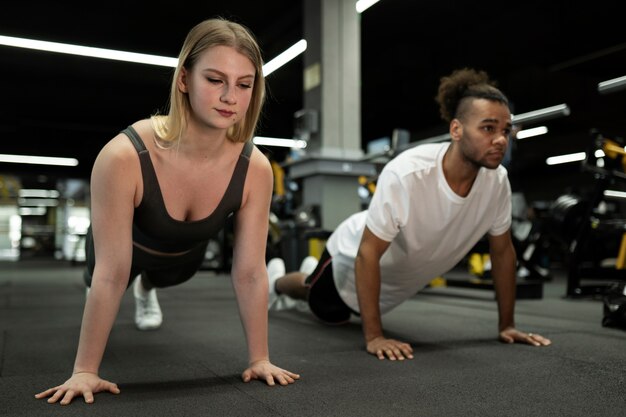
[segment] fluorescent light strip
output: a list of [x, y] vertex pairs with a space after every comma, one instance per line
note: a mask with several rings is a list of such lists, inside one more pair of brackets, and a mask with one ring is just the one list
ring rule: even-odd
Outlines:
[[20, 207], [18, 210], [19, 215], [22, 216], [31, 216], [29, 215], [38, 216], [45, 215], [47, 211], [46, 207]]
[[370, 7], [378, 2], [380, 0], [358, 0], [355, 5], [357, 13], [361, 13]]
[[[69, 54], [130, 62], [171, 67], [176, 67], [179, 59], [168, 57], [129, 52], [68, 44], [36, 40], [4, 36], [0, 35], [0, 45], [24, 48], [52, 52]], [[306, 50], [307, 45], [306, 40], [302, 39], [291, 47], [263, 66], [263, 72], [265, 77]]]
[[558, 117], [566, 116], [570, 116], [570, 110], [568, 104], [561, 104], [553, 106], [536, 110], [530, 112], [514, 115], [512, 115], [512, 121], [516, 124], [533, 122], [546, 120]]
[[584, 160], [586, 156], [586, 152], [580, 152], [576, 153], [550, 157], [546, 159], [546, 165], [554, 165], [572, 162], [575, 162]]
[[129, 52], [107, 49], [52, 42], [20, 38], [4, 36], [0, 35], [0, 44], [3, 45], [31, 49], [60, 53], [115, 60], [163, 66], [172, 67], [176, 67], [178, 59], [161, 56]]
[[58, 198], [60, 194], [57, 190], [35, 189], [20, 189], [18, 193], [19, 197], [29, 198]]
[[541, 127], [537, 127], [529, 129], [525, 129], [518, 132], [517, 131], [516, 138], [519, 139], [523, 139], [527, 138], [541, 135], [545, 134], [549, 131], [548, 130], [546, 126], [539, 126]]
[[[569, 154], [551, 157], [546, 159], [546, 163], [549, 165], [553, 165], [565, 163], [581, 161], [586, 158], [586, 152], [579, 152], [577, 153]], [[605, 157], [604, 151], [600, 150], [596, 150], [594, 153], [594, 157], [599, 159]]]
[[57, 199], [49, 198], [24, 198], [20, 197], [18, 200], [18, 205], [22, 206], [31, 207], [42, 207], [46, 206], [51, 207], [56, 207], [59, 203]]
[[603, 194], [604, 194], [605, 197], [614, 198], [621, 198], [626, 199], [626, 192], [622, 191], [612, 190], [604, 190]]
[[77, 166], [80, 162], [74, 158], [51, 157], [20, 155], [4, 154], [0, 154], [0, 162], [10, 163], [33, 164], [45, 165], [66, 166]]
[[307, 142], [303, 140], [287, 139], [279, 138], [263, 137], [257, 136], [253, 138], [253, 143], [260, 145], [272, 146], [294, 148], [298, 148], [302, 149], [307, 147]]
[[626, 76], [621, 76], [623, 77], [616, 78], [601, 82], [598, 85], [598, 91], [601, 93], [610, 93], [621, 90], [626, 88]]
[[270, 74], [305, 51], [307, 48], [307, 40], [302, 39], [270, 61], [266, 63], [263, 67], [263, 75], [267, 77]]

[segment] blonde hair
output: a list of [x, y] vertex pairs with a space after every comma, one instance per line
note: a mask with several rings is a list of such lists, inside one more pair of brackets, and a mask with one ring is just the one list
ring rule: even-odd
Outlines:
[[167, 116], [154, 114], [151, 118], [152, 126], [163, 146], [171, 146], [181, 138], [187, 124], [187, 119], [191, 111], [188, 96], [179, 90], [177, 83], [182, 69], [191, 70], [203, 52], [214, 46], [227, 46], [233, 48], [250, 59], [256, 70], [251, 100], [245, 117], [230, 128], [227, 133], [227, 138], [234, 142], [246, 142], [253, 137], [263, 104], [265, 95], [265, 82], [262, 69], [263, 63], [259, 46], [253, 35], [247, 28], [240, 24], [220, 18], [214, 18], [203, 21], [192, 28], [187, 35], [178, 58], [178, 63], [172, 79], [170, 95], [170, 108]]

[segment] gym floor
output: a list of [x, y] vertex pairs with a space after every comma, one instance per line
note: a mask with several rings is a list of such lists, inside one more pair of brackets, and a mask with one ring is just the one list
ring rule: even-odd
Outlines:
[[85, 295], [81, 277], [82, 267], [59, 262], [27, 261], [0, 263], [0, 416], [329, 416], [622, 416], [626, 415], [626, 331], [601, 327], [602, 303], [599, 299], [565, 299], [565, 281], [558, 276], [544, 285], [543, 299], [518, 300], [516, 318], [519, 329], [540, 333], [552, 339], [553, 345], [546, 348], [501, 344], [496, 338], [497, 313], [492, 291], [444, 287], [425, 290], [382, 318], [388, 335], [413, 343], [416, 359], [401, 362], [381, 361], [365, 353], [358, 318], [346, 325], [334, 327], [321, 324], [308, 314], [296, 310], [269, 313], [270, 350], [273, 363], [302, 375], [294, 385], [269, 387], [258, 381], [243, 383], [239, 378], [246, 365], [246, 347], [229, 276], [204, 270], [185, 284], [158, 292], [165, 322], [159, 331], [139, 332], [134, 328], [132, 290], [126, 293], [101, 366], [101, 376], [118, 383], [122, 394], [98, 394], [91, 406], [78, 399], [68, 406], [50, 405], [33, 397], [35, 393], [63, 382], [72, 371]]

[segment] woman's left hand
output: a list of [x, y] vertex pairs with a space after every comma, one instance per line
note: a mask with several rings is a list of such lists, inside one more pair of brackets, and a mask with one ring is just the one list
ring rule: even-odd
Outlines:
[[528, 333], [522, 332], [514, 328], [510, 327], [505, 329], [500, 332], [499, 337], [502, 342], [509, 343], [526, 343], [535, 346], [547, 346], [551, 344], [551, 340], [544, 337], [536, 333]]
[[262, 360], [251, 363], [249, 366], [242, 374], [242, 378], [244, 382], [248, 382], [254, 379], [264, 380], [270, 386], [274, 386], [277, 381], [281, 385], [287, 385], [293, 383], [301, 376], [273, 365], [269, 360]]

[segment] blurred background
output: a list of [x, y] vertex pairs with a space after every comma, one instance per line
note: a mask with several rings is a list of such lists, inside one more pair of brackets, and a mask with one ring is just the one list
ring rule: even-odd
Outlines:
[[[491, 2], [381, 0], [359, 14], [359, 79], [361, 160], [374, 164], [375, 172], [355, 177], [354, 190], [364, 208], [375, 185], [376, 174], [388, 159], [404, 147], [438, 138], [447, 132], [434, 99], [440, 78], [461, 67], [486, 70], [510, 99], [516, 116], [553, 108], [547, 117], [528, 118], [518, 129], [543, 128], [544, 134], [523, 139], [513, 137], [507, 164], [516, 196], [521, 196], [519, 218], [525, 225], [519, 238], [529, 244], [530, 227], [539, 227], [537, 222], [557, 223], [551, 230], [567, 247], [582, 224], [590, 224], [589, 216], [601, 206], [598, 196], [608, 188], [621, 191], [619, 154], [615, 158], [615, 170], [594, 153], [602, 148], [599, 137], [613, 139], [623, 148], [621, 138], [625, 132], [626, 91], [620, 87], [600, 91], [600, 83], [626, 76], [626, 39], [622, 15], [615, 2], [602, 0], [580, 6], [564, 1]], [[258, 38], [266, 63], [305, 37], [306, 1], [286, 0], [175, 3], [163, 1], [110, 2], [4, 2], [0, 8], [0, 66], [2, 110], [0, 114], [0, 154], [70, 158], [78, 162], [74, 167], [0, 161], [0, 251], [4, 259], [50, 258], [80, 261], [82, 240], [89, 221], [89, 179], [92, 164], [101, 147], [127, 125], [158, 112], [166, 112], [172, 68], [36, 50], [8, 45], [8, 39], [20, 38], [125, 51], [175, 58], [190, 27], [207, 18], [221, 16], [248, 26]], [[305, 62], [303, 53], [267, 76], [268, 96], [257, 136], [298, 139], [298, 112], [304, 109], [305, 94], [304, 81]], [[290, 179], [289, 164], [295, 149], [266, 145], [262, 148], [275, 164], [280, 180], [274, 211], [274, 234], [267, 239], [276, 246], [288, 220], [315, 230], [325, 228], [315, 204], [304, 204], [301, 196], [305, 184]], [[613, 235], [620, 238], [622, 211], [619, 199], [604, 201], [604, 214], [610, 214]], [[228, 236], [219, 237], [214, 252], [222, 254], [209, 265], [223, 265]], [[572, 162], [548, 165], [548, 158], [575, 154]], [[601, 259], [614, 258], [619, 243], [605, 253]], [[576, 200], [563, 204], [562, 195], [568, 195]], [[554, 262], [567, 256], [552, 254]], [[595, 169], [585, 169], [585, 161]]]

